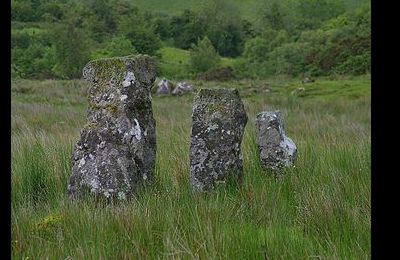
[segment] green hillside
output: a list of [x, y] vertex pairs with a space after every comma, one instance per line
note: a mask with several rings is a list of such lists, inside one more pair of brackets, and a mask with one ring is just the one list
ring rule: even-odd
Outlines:
[[[170, 14], [178, 14], [182, 11], [186, 9], [195, 9], [199, 7], [203, 4], [207, 2], [207, 0], [132, 0], [134, 4], [142, 10], [150, 12], [156, 12]], [[225, 0], [225, 2], [231, 3], [236, 6], [240, 13], [242, 17], [252, 21], [256, 20], [255, 15], [257, 11], [260, 4], [269, 1], [257, 0]], [[343, 1], [347, 9], [350, 10], [354, 9], [363, 4], [369, 2], [368, 0], [347, 0]], [[331, 1], [335, 2], [336, 0]]]
[[[153, 12], [157, 12], [171, 14], [178, 14], [182, 11], [186, 9], [194, 9], [199, 7], [208, 0], [133, 0], [134, 4], [142, 10]], [[253, 14], [256, 9], [257, 4], [261, 2], [261, 0], [232, 0], [226, 2], [232, 2], [238, 9], [243, 17], [250, 19], [254, 18]]]
[[[370, 73], [370, 36], [371, 32], [370, 7], [367, 0], [351, 0], [347, 1], [327, 0], [316, 1], [312, 0], [203, 0], [197, 1], [145, 0], [104, 0], [100, 1], [88, 0], [83, 1], [71, 0], [52, 2], [29, 0], [12, 0], [11, 5], [11, 78], [16, 79], [76, 79], [81, 77], [81, 68], [91, 60], [101, 58], [123, 56], [139, 53], [154, 56], [158, 53], [159, 75], [171, 78], [194, 78], [211, 69], [220, 66], [232, 65], [235, 78], [265, 79], [277, 75], [288, 75], [294, 77], [344, 75], [361, 75]], [[196, 54], [195, 62], [189, 65], [187, 50], [193, 47]], [[219, 58], [215, 54], [236, 59], [222, 59], [222, 64], [212, 63]], [[198, 46], [204, 39], [204, 44]]]

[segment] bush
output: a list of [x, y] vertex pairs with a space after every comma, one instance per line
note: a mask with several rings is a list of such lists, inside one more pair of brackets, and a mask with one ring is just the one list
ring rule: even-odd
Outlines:
[[220, 68], [212, 69], [206, 72], [199, 75], [198, 78], [200, 80], [212, 81], [210, 80], [218, 81], [226, 81], [230, 80], [234, 78], [233, 69], [234, 68], [228, 67], [222, 67], [224, 68]]
[[189, 49], [192, 45], [196, 43], [198, 39], [204, 37], [206, 26], [203, 21], [198, 14], [194, 12], [189, 10], [185, 10], [181, 15], [177, 16], [172, 16], [170, 26], [171, 33], [171, 37], [173, 37], [173, 42], [175, 47], [185, 49]]
[[371, 63], [371, 57], [370, 53], [364, 53], [360, 55], [352, 56], [348, 57], [345, 61], [334, 68], [333, 71], [338, 74], [346, 74], [359, 75], [363, 74], [370, 73]]
[[55, 26], [52, 32], [55, 51], [55, 64], [52, 70], [57, 77], [65, 79], [77, 78], [81, 78], [81, 71], [85, 64], [89, 61], [90, 57], [89, 40], [83, 30], [76, 26], [77, 21], [67, 20], [62, 23]]
[[198, 73], [205, 72], [211, 69], [218, 67], [221, 61], [220, 57], [213, 46], [210, 40], [205, 36], [202, 41], [198, 41], [197, 45], [192, 45], [190, 52], [190, 57], [189, 64], [190, 70], [196, 74]]
[[152, 56], [156, 54], [157, 50], [161, 48], [161, 41], [158, 35], [154, 32], [152, 28], [147, 28], [144, 26], [134, 30], [131, 34], [129, 34], [130, 38], [129, 38], [132, 42], [136, 50], [140, 53], [145, 54], [152, 55]]
[[[283, 74], [294, 76], [301, 74], [306, 74], [312, 76], [325, 76], [333, 73], [338, 74], [350, 74], [357, 75], [370, 72], [370, 55], [371, 47], [370, 38], [371, 34], [370, 27], [370, 9], [368, 5], [355, 11], [355, 14], [350, 13], [336, 17], [330, 20], [325, 21], [320, 29], [304, 31], [297, 37], [292, 35], [291, 37], [284, 31], [280, 31], [269, 29], [265, 30], [261, 35], [247, 41], [245, 47], [243, 58], [235, 67], [235, 70], [239, 72], [238, 75], [259, 78], [264, 78], [272, 75]], [[306, 1], [308, 4], [312, 1]]]
[[309, 44], [305, 43], [294, 42], [292, 43], [286, 43], [281, 46], [276, 48], [270, 53], [269, 58], [269, 62], [271, 63], [273, 70], [273, 74], [283, 74], [287, 75], [296, 76], [304, 72], [305, 64], [305, 57], [309, 50]]
[[112, 57], [117, 57], [126, 56], [139, 53], [138, 52], [132, 44], [130, 40], [122, 36], [120, 37], [113, 37], [110, 41], [106, 43], [105, 47], [103, 49], [99, 49], [91, 53], [91, 59], [107, 58]]

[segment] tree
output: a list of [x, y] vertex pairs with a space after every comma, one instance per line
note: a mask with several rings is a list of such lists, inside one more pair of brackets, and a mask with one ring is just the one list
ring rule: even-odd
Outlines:
[[265, 7], [262, 14], [262, 20], [269, 25], [272, 29], [279, 30], [284, 29], [284, 20], [286, 15], [280, 3], [275, 1], [271, 2], [273, 3], [268, 2]]
[[132, 42], [128, 39], [122, 36], [115, 36], [117, 37], [113, 37], [110, 41], [106, 43], [105, 47], [102, 49], [97, 50], [91, 54], [91, 58], [94, 59], [113, 57], [117, 57], [126, 56], [139, 53], [137, 51], [132, 44]]
[[84, 17], [83, 26], [88, 33], [91, 38], [98, 42], [102, 42], [111, 37], [115, 32], [117, 28], [115, 15], [110, 0], [88, 0], [83, 3], [82, 17]]
[[77, 26], [76, 21], [72, 20], [64, 20], [63, 22], [55, 26], [52, 32], [54, 45], [56, 54], [55, 55], [56, 63], [53, 70], [56, 75], [61, 78], [79, 78], [81, 75], [81, 71], [83, 67], [89, 60], [89, 55], [90, 49], [87, 47], [89, 46], [88, 39], [82, 29]]
[[300, 16], [300, 19], [298, 20], [299, 26], [301, 30], [306, 29], [316, 29], [325, 21], [336, 17], [345, 11], [345, 6], [343, 1], [323, 0], [299, 0], [296, 7], [297, 12]]
[[22, 1], [12, 0], [11, 3], [11, 20], [14, 21], [26, 22], [33, 21], [35, 18], [35, 14], [33, 10], [32, 9], [31, 2], [29, 1]]
[[220, 63], [220, 57], [213, 46], [210, 40], [205, 36], [200, 42], [200, 39], [196, 45], [192, 45], [190, 52], [190, 58], [189, 65], [192, 72], [197, 73], [205, 72], [209, 70], [217, 67]]
[[153, 26], [149, 20], [145, 19], [143, 15], [139, 13], [138, 9], [130, 5], [124, 5], [120, 6], [117, 6], [118, 8], [116, 13], [118, 14], [117, 23], [117, 35], [121, 35], [125, 37], [130, 40], [135, 48], [139, 53], [151, 55], [155, 55], [157, 50], [161, 47], [161, 41], [159, 35], [155, 31]]
[[171, 35], [174, 41], [174, 46], [180, 48], [185, 49], [189, 49], [192, 45], [196, 43], [199, 38], [203, 38], [205, 32], [206, 26], [204, 20], [200, 19], [199, 14], [189, 10], [184, 10], [182, 14], [178, 16], [172, 16], [170, 25], [171, 29]]
[[170, 18], [168, 15], [161, 13], [156, 13], [152, 18], [152, 22], [154, 26], [155, 33], [159, 35], [160, 39], [165, 40], [169, 40], [170, 36], [171, 37]]
[[221, 56], [236, 57], [242, 53], [244, 45], [244, 38], [245, 38], [243, 25], [240, 16], [239, 9], [231, 2], [224, 0], [209, 0], [199, 9], [199, 16], [205, 26], [205, 31], [204, 35], [208, 37], [217, 51]]
[[276, 30], [285, 30], [291, 34], [295, 32], [297, 24], [297, 15], [295, 9], [295, 5], [288, 0], [265, 0], [260, 2], [257, 6], [258, 8], [256, 14], [258, 19], [256, 21], [256, 26], [259, 33], [261, 33], [265, 30], [271, 29]]

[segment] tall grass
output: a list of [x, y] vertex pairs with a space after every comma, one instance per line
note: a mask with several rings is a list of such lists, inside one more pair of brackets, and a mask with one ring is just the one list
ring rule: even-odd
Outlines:
[[[141, 189], [137, 197], [125, 204], [108, 205], [87, 200], [72, 202], [68, 199], [66, 190], [70, 173], [73, 144], [79, 137], [79, 129], [85, 121], [84, 85], [70, 90], [69, 99], [79, 100], [79, 104], [55, 102], [45, 89], [53, 84], [28, 82], [32, 88], [30, 93], [13, 93], [12, 106], [12, 184], [12, 225], [11, 232], [12, 258], [51, 259], [182, 259], [298, 259], [311, 258], [348, 259], [370, 259], [370, 109], [369, 84], [364, 84], [361, 94], [347, 98], [333, 99], [320, 93], [303, 97], [290, 96], [285, 89], [294, 85], [272, 85], [272, 92], [246, 96], [243, 100], [249, 117], [242, 145], [244, 160], [244, 182], [238, 187], [219, 187], [209, 194], [197, 194], [192, 192], [189, 185], [189, 150], [192, 96], [172, 97], [153, 97], [153, 105], [157, 126], [157, 144], [156, 181], [153, 186]], [[255, 138], [254, 119], [258, 111], [280, 109], [283, 113], [287, 133], [298, 146], [298, 158], [295, 168], [287, 169], [283, 177], [277, 178], [261, 168]], [[45, 113], [35, 113], [46, 97], [49, 101], [45, 103], [48, 108]], [[321, 87], [340, 88], [342, 81], [330, 82]], [[228, 85], [245, 91], [246, 86], [231, 81]], [[64, 91], [69, 83], [53, 83], [65, 86], [56, 91]], [[39, 92], [44, 99], [34, 101]], [[37, 117], [38, 125], [32, 122], [33, 115]], [[66, 125], [54, 127], [64, 120]]]

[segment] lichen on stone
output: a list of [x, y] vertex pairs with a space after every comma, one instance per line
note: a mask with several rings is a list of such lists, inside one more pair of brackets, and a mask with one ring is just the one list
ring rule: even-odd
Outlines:
[[227, 179], [240, 180], [243, 174], [243, 168], [240, 147], [235, 146], [241, 143], [247, 121], [247, 117], [244, 106], [236, 89], [201, 89], [195, 97], [193, 105], [192, 120], [190, 156], [190, 181], [194, 189], [200, 191], [209, 191], [218, 183], [225, 183]]
[[297, 148], [294, 142], [290, 138], [286, 136], [283, 119], [280, 111], [264, 111], [256, 115], [256, 121], [257, 143], [259, 151], [259, 154], [263, 167], [267, 169], [271, 169], [275, 173], [280, 173], [283, 168], [293, 166], [297, 155]]
[[[135, 193], [140, 183], [144, 181], [142, 175], [148, 176], [147, 182], [151, 180], [153, 176], [156, 152], [155, 121], [153, 117], [151, 101], [150, 90], [156, 76], [154, 61], [146, 55], [105, 59], [101, 59], [89, 62], [83, 69], [83, 77], [89, 83], [88, 94], [88, 105], [87, 123], [82, 130], [80, 139], [75, 146], [73, 158], [73, 171], [68, 188], [71, 197], [84, 197], [87, 192], [110, 199], [123, 199], [128, 198]], [[145, 128], [146, 135], [142, 135]]]

